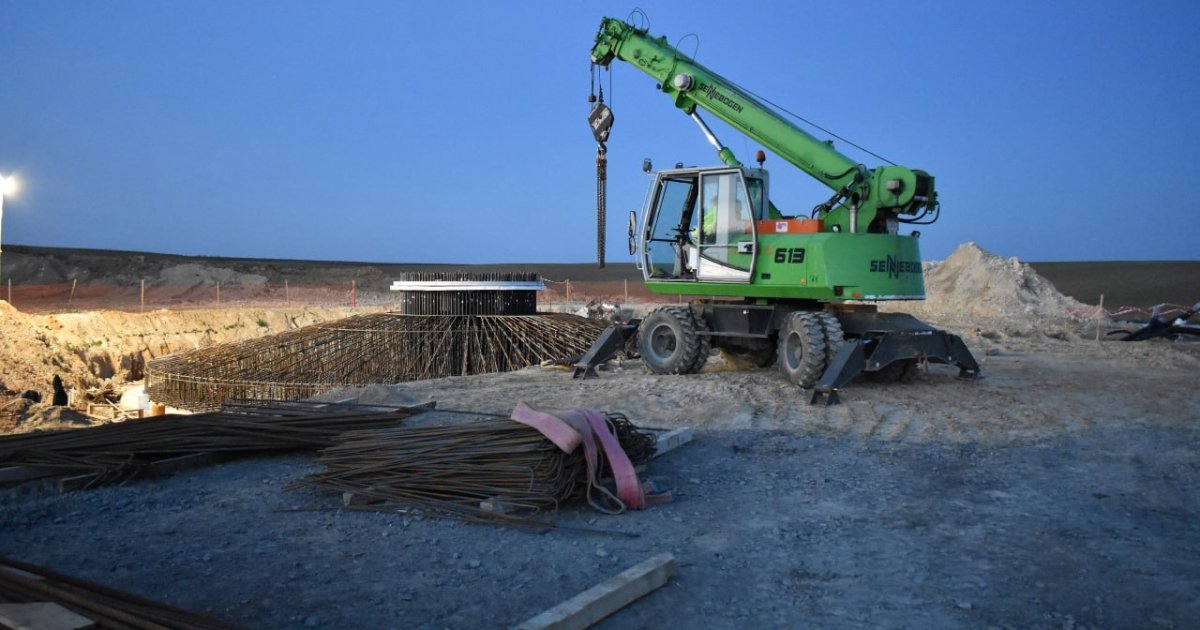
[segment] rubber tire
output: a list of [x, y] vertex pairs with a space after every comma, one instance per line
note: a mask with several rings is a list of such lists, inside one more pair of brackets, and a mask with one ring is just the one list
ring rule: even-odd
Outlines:
[[641, 323], [638, 333], [638, 346], [643, 362], [654, 374], [690, 374], [699, 371], [707, 360], [710, 348], [708, 336], [697, 335], [698, 326], [688, 307], [666, 306], [652, 311]]
[[823, 335], [826, 345], [826, 367], [832, 364], [833, 360], [845, 339], [842, 326], [834, 313], [827, 312], [819, 312], [817, 316], [821, 324], [823, 331]]
[[809, 389], [813, 388], [825, 370], [827, 364], [826, 353], [825, 330], [817, 313], [798, 311], [789, 315], [780, 329], [778, 343], [778, 363], [780, 370], [788, 380], [802, 388]]
[[707, 322], [702, 318], [695, 317], [690, 309], [686, 307], [679, 307], [684, 311], [685, 316], [689, 318], [697, 332], [697, 341], [696, 356], [690, 370], [686, 373], [691, 374], [698, 373], [703, 369], [712, 353], [712, 336], [705, 334], [698, 334], [702, 332], [708, 332]]
[[918, 361], [915, 359], [902, 359], [893, 362], [876, 371], [865, 373], [866, 377], [872, 381], [882, 383], [909, 383], [915, 380], [918, 373]]

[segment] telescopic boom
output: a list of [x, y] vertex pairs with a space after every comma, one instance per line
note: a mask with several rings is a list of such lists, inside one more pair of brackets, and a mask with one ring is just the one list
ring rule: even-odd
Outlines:
[[[830, 142], [820, 140], [801, 129], [727, 79], [697, 62], [668, 44], [665, 37], [652, 38], [647, 32], [616, 18], [603, 18], [591, 52], [592, 63], [606, 67], [615, 59], [627, 62], [655, 79], [677, 108], [695, 118], [697, 107], [711, 113], [837, 192], [830, 201], [816, 209], [832, 223], [839, 223], [853, 205], [861, 225], [869, 224], [881, 211], [893, 218], [900, 214], [919, 215], [913, 222], [937, 207], [932, 176], [922, 171], [891, 165], [870, 169], [835, 150]], [[740, 164], [727, 147], [719, 147], [719, 156], [725, 164]]]

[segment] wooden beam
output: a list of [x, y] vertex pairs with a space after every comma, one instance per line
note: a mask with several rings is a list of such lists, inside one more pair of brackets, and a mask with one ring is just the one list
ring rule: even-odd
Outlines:
[[694, 436], [694, 430], [690, 427], [681, 427], [657, 436], [655, 451], [653, 457], [658, 457], [691, 441]]
[[36, 603], [14, 603], [0, 604], [0, 626], [17, 630], [78, 630], [97, 627], [95, 622], [91, 619], [78, 614], [56, 603], [50, 602], [40, 602]]
[[44, 580], [43, 576], [23, 570], [4, 564], [0, 564], [0, 572], [5, 572], [27, 580]]
[[666, 583], [674, 572], [677, 564], [672, 554], [665, 553], [653, 557], [516, 626], [516, 630], [581, 630], [589, 627]]

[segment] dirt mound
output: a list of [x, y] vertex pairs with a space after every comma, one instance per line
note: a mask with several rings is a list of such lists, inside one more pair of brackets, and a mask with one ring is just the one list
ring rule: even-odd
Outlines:
[[23, 398], [16, 398], [0, 403], [0, 435], [74, 428], [93, 426], [99, 422], [81, 413], [65, 407], [36, 402]]
[[1073, 317], [1089, 310], [1089, 306], [1063, 295], [1053, 284], [1040, 275], [1029, 265], [1021, 262], [1016, 258], [1003, 259], [983, 249], [973, 242], [961, 244], [945, 261], [926, 263], [925, 278], [927, 299], [923, 309], [929, 312], [956, 316], [1013, 318], [1017, 320]]

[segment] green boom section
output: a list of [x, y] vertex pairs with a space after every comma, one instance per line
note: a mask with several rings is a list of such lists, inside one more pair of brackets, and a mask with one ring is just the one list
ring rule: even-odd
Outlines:
[[[615, 18], [603, 18], [591, 53], [592, 62], [607, 67], [615, 58], [627, 62], [654, 78], [678, 108], [689, 114], [699, 107], [713, 114], [832, 189], [845, 194], [820, 214], [828, 227], [837, 226], [845, 232], [853, 226], [868, 226], [882, 213], [886, 219], [900, 213], [916, 214], [924, 208], [932, 208], [936, 202], [932, 177], [925, 172], [900, 166], [888, 166], [870, 170], [834, 149], [832, 143], [820, 140], [796, 126], [729, 80], [691, 59], [668, 44], [665, 37], [654, 38], [644, 31]], [[850, 204], [855, 207], [856, 219], [851, 219]], [[728, 164], [730, 156], [721, 155]]]
[[[720, 118], [833, 189], [837, 189], [851, 182], [857, 168], [857, 163], [774, 113], [771, 109], [736, 87], [733, 83], [685, 56], [668, 44], [665, 37], [653, 38], [648, 34], [618, 19], [604, 18], [591, 54], [592, 61], [605, 67], [615, 58], [627, 62], [653, 77], [661, 86], [661, 90], [673, 99], [676, 106], [690, 114], [699, 106]], [[677, 76], [693, 77], [685, 90], [674, 82]]]

